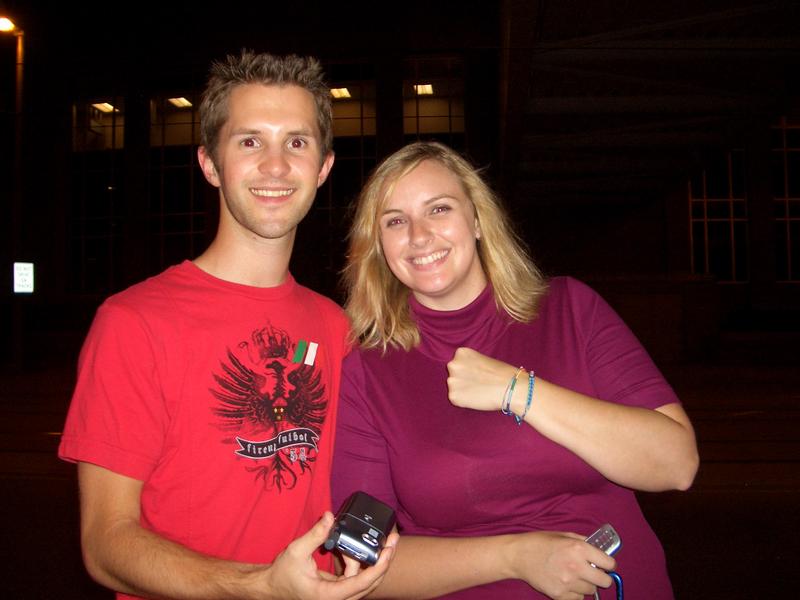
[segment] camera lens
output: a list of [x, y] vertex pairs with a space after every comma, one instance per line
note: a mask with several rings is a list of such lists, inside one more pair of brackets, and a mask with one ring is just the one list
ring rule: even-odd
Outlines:
[[332, 528], [331, 532], [330, 532], [327, 540], [325, 541], [324, 546], [325, 549], [330, 551], [336, 546], [339, 539], [340, 535], [338, 528]]

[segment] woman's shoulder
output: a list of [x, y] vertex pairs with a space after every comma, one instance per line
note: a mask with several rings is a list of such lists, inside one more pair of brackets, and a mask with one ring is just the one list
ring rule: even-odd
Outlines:
[[351, 370], [362, 370], [366, 369], [372, 371], [386, 368], [391, 370], [393, 366], [408, 360], [412, 360], [412, 356], [416, 354], [390, 345], [384, 350], [382, 347], [364, 347], [356, 343], [350, 350], [343, 362], [343, 369]]
[[563, 300], [567, 299], [578, 300], [584, 300], [598, 297], [598, 293], [588, 284], [582, 280], [568, 275], [561, 275], [548, 278], [548, 287], [547, 298]]

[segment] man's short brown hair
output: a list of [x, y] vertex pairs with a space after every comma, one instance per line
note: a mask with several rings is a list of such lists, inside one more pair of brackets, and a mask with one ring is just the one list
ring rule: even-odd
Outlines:
[[316, 58], [294, 55], [280, 56], [243, 50], [240, 55], [229, 55], [223, 60], [214, 62], [211, 67], [209, 80], [203, 93], [199, 111], [200, 116], [201, 142], [206, 148], [211, 157], [215, 159], [220, 130], [229, 117], [228, 102], [232, 90], [237, 86], [245, 84], [280, 85], [296, 85], [308, 91], [314, 98], [320, 135], [321, 161], [331, 152], [333, 137], [331, 95], [320, 63]]

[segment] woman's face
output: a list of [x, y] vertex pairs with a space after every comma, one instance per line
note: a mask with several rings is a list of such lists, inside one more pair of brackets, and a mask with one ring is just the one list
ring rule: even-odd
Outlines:
[[395, 276], [410, 289], [420, 303], [435, 310], [454, 310], [464, 307], [477, 297], [484, 288], [487, 281], [477, 252], [476, 239], [480, 237], [480, 232], [472, 203], [467, 197], [457, 177], [436, 160], [426, 160], [397, 181], [379, 216], [380, 240], [388, 266]]

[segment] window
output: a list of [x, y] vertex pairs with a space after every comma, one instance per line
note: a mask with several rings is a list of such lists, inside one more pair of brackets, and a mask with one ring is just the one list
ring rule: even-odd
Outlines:
[[150, 101], [149, 202], [147, 212], [147, 231], [152, 265], [151, 270], [155, 272], [186, 259], [195, 257], [202, 252], [210, 239], [208, 229], [213, 228], [206, 201], [207, 193], [212, 193], [197, 162], [196, 154], [200, 139], [198, 99], [195, 94], [158, 96]]
[[105, 98], [90, 102], [73, 105], [73, 150], [78, 152], [83, 151], [97, 151], [122, 149], [124, 140], [124, 130], [125, 120], [123, 98]]
[[748, 282], [748, 243], [747, 230], [748, 222], [744, 172], [744, 151], [735, 150], [720, 155], [717, 160], [711, 162], [699, 173], [689, 181], [688, 193], [690, 208], [690, 234], [692, 273], [712, 275], [722, 282]]
[[115, 262], [119, 256], [120, 234], [119, 224], [122, 216], [122, 154], [125, 120], [124, 104], [121, 98], [109, 97], [73, 104], [73, 143], [71, 204], [68, 235], [69, 239], [68, 263], [71, 276], [67, 278], [72, 291], [80, 293], [105, 293], [114, 287]]
[[460, 58], [414, 58], [406, 62], [403, 86], [403, 129], [406, 142], [424, 139], [436, 139], [458, 150], [463, 150], [465, 146], [464, 132], [465, 128], [463, 90], [463, 67]]
[[364, 82], [351, 81], [347, 82], [338, 82], [337, 87], [333, 88], [336, 92], [333, 99], [333, 129], [334, 135], [341, 143], [347, 138], [370, 136], [376, 136], [375, 86], [373, 82]]
[[772, 175], [771, 179], [775, 222], [776, 258], [776, 270], [778, 282], [800, 282], [800, 121], [793, 121], [784, 117], [772, 129]]

